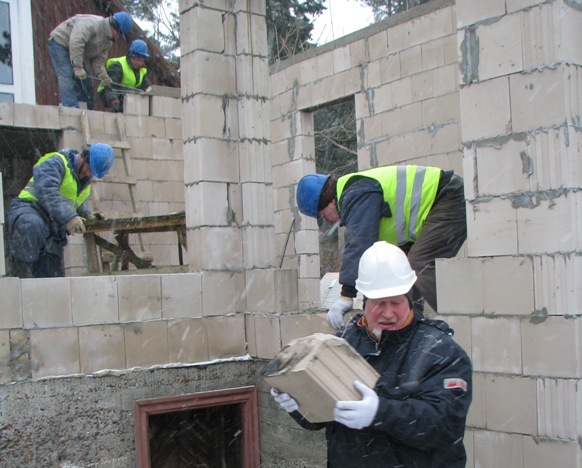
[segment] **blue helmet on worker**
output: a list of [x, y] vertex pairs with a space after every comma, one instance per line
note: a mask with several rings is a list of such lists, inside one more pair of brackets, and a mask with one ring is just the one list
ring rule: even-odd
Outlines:
[[91, 171], [94, 177], [101, 179], [111, 168], [114, 162], [114, 151], [111, 146], [103, 143], [93, 143], [89, 149], [89, 163]]
[[127, 34], [131, 31], [133, 25], [133, 21], [131, 17], [128, 13], [121, 11], [123, 12], [118, 12], [113, 15], [110, 19], [110, 23], [112, 27], [118, 31], [125, 40]]
[[149, 58], [148, 49], [147, 45], [144, 41], [140, 39], [135, 39], [131, 44], [128, 51], [128, 55], [133, 56], [131, 55], [139, 56], [145, 58]]
[[299, 181], [296, 197], [299, 210], [305, 215], [316, 218], [318, 214], [318, 207], [320, 198], [325, 184], [330, 177], [330, 175], [316, 174], [308, 174]]

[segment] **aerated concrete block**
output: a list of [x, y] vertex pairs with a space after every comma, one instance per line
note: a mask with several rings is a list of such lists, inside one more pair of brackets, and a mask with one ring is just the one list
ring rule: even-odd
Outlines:
[[126, 368], [139, 367], [150, 367], [156, 365], [164, 365], [169, 363], [167, 322], [163, 321], [150, 321], [148, 322], [141, 322], [129, 323], [124, 326], [124, 332], [126, 363]]
[[474, 371], [498, 373], [518, 374], [522, 373], [522, 340], [520, 318], [474, 317], [472, 321], [472, 350], [471, 357]]
[[517, 467], [526, 466], [523, 461], [523, 442], [524, 436], [520, 434], [511, 434], [507, 433], [482, 430], [474, 430], [474, 448], [475, 460], [478, 460], [484, 466], [510, 466]]
[[30, 331], [30, 340], [31, 352], [30, 356], [33, 379], [52, 376], [62, 376], [80, 373], [80, 361], [78, 328], [74, 327], [68, 327], [66, 328], [34, 329]]
[[243, 316], [226, 316], [222, 317], [214, 317], [206, 319], [208, 335], [209, 360], [222, 359], [240, 356], [247, 354], [245, 333]]
[[[515, 109], [510, 103], [510, 94], [509, 78], [501, 77], [483, 82], [475, 83], [468, 87], [461, 88], [460, 93], [462, 140], [465, 142], [504, 135], [508, 133], [512, 120], [516, 115]], [[513, 93], [511, 93], [511, 102], [513, 102]], [[517, 131], [514, 125], [513, 131]]]
[[209, 360], [208, 351], [208, 342], [206, 320], [202, 319], [185, 319], [172, 320], [168, 322], [168, 343], [169, 363], [187, 363], [204, 362]]
[[[536, 379], [518, 376], [488, 375], [486, 383], [487, 418], [487, 428], [495, 431], [525, 434], [537, 434], [537, 400]], [[514, 409], [520, 407], [520, 412], [516, 413]]]
[[522, 72], [524, 68], [522, 49], [523, 48], [522, 39], [523, 35], [521, 27], [521, 15], [506, 15], [501, 20], [490, 24], [480, 25], [476, 31], [479, 46], [478, 71], [479, 80], [483, 81], [505, 75]]
[[122, 322], [134, 322], [161, 318], [161, 282], [160, 275], [124, 275], [116, 277], [118, 287], [119, 307], [119, 320]]
[[582, 364], [578, 350], [582, 350], [582, 318], [563, 317], [555, 316], [553, 317], [542, 317], [528, 321], [523, 321], [521, 325], [523, 362], [523, 372], [527, 375], [578, 379], [582, 378]]
[[71, 286], [69, 278], [44, 278], [42, 279], [27, 279], [21, 280], [22, 290], [23, 321], [26, 328], [48, 328], [72, 325], [71, 294]]
[[560, 125], [571, 115], [579, 115], [582, 110], [580, 105], [572, 94], [573, 90], [579, 86], [580, 78], [574, 66], [560, 65], [554, 69], [546, 68], [542, 71], [537, 71], [527, 74], [516, 74], [510, 76], [510, 96], [512, 132], [525, 132], [543, 127], [552, 127]]
[[241, 272], [223, 271], [204, 271], [202, 274], [202, 297], [203, 317], [232, 314], [236, 312], [242, 312], [246, 310], [245, 301], [245, 295], [244, 274]]
[[200, 273], [189, 273], [185, 274], [173, 274], [161, 276], [162, 293], [162, 318], [198, 318], [202, 317], [202, 293], [201, 295], [202, 282]]
[[72, 311], [74, 325], [82, 325], [114, 323], [119, 321], [118, 297], [117, 283], [115, 277], [109, 276], [101, 277], [71, 277]]
[[99, 325], [84, 327], [79, 327], [80, 370], [84, 374], [90, 374], [101, 370], [110, 369], [126, 369], [126, 363], [124, 337], [123, 327], [117, 323], [113, 325]]
[[461, 0], [456, 5], [455, 14], [456, 12], [457, 28], [462, 28], [473, 24], [482, 21], [498, 17], [505, 14], [505, 0], [491, 0], [487, 2], [483, 2], [479, 0]]

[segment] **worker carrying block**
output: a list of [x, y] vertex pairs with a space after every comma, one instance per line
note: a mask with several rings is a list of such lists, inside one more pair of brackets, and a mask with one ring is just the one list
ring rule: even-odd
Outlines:
[[[316, 423], [304, 409], [326, 405], [327, 399], [302, 382], [301, 373], [294, 373], [300, 386], [289, 385], [283, 381], [271, 390], [272, 396], [282, 409], [288, 412], [301, 427], [310, 430], [326, 429], [328, 467], [372, 467], [387, 466], [465, 468], [467, 458], [463, 442], [467, 414], [472, 398], [472, 372], [470, 360], [464, 351], [452, 338], [453, 332], [444, 321], [427, 319], [413, 310], [411, 290], [417, 278], [402, 249], [380, 240], [366, 250], [360, 260], [356, 286], [365, 298], [364, 313], [353, 317], [343, 333], [343, 339], [380, 375], [375, 383], [355, 378], [352, 382], [353, 396], [334, 402], [332, 420]], [[355, 371], [321, 353], [317, 358], [325, 362], [316, 365], [318, 369], [330, 369], [330, 374], [315, 375], [319, 382], [331, 381], [333, 374], [340, 376]]]

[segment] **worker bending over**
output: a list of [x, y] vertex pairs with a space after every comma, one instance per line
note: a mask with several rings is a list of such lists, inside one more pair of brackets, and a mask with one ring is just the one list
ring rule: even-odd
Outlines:
[[383, 241], [378, 241], [365, 251], [359, 263], [359, 272], [356, 284], [364, 296], [364, 313], [353, 318], [341, 336], [381, 375], [374, 387], [370, 388], [358, 381], [354, 381], [354, 387], [362, 396], [361, 400], [336, 402], [333, 414], [334, 421], [323, 423], [311, 423], [298, 412], [298, 402], [311, 395], [291, 395], [271, 389], [272, 396], [303, 428], [313, 430], [326, 428], [328, 467], [348, 468], [373, 467], [402, 467], [465, 468], [466, 454], [463, 442], [467, 414], [472, 398], [472, 369], [468, 356], [452, 337], [453, 332], [444, 321], [426, 319], [412, 309], [411, 289], [417, 278], [402, 250]]
[[437, 312], [437, 303], [435, 268], [435, 258], [454, 258], [466, 238], [467, 232], [463, 179], [454, 172], [427, 166], [403, 165], [380, 167], [346, 175], [336, 179], [333, 175], [308, 174], [299, 181], [296, 198], [299, 210], [307, 216], [323, 218], [330, 226], [338, 222], [345, 227], [345, 245], [339, 279], [342, 288], [340, 297], [331, 307], [327, 315], [328, 322], [335, 328], [343, 327], [343, 315], [353, 308], [353, 299], [358, 294], [355, 284], [359, 259], [365, 250], [380, 239], [402, 248], [419, 277], [414, 289], [414, 305], [421, 313], [423, 309], [423, 298]]
[[55, 71], [58, 83], [61, 105], [65, 107], [79, 107], [79, 101], [86, 102], [88, 110], [93, 110], [93, 81], [87, 72], [89, 64], [93, 73], [101, 82], [101, 86], [111, 86], [111, 80], [106, 71], [105, 65], [109, 51], [114, 41], [121, 36], [125, 38], [132, 28], [133, 24], [131, 16], [125, 12], [118, 12], [107, 19], [96, 15], [79, 14], [68, 19], [59, 24], [50, 34], [48, 47], [53, 67]]
[[123, 104], [125, 94], [135, 92], [146, 92], [151, 90], [151, 85], [147, 77], [147, 69], [145, 66], [145, 60], [149, 58], [147, 45], [143, 40], [137, 39], [132, 42], [126, 56], [120, 57], [112, 58], [107, 61], [107, 72], [112, 82], [111, 86], [99, 86], [98, 93], [103, 103], [106, 108], [111, 108], [116, 112], [123, 112]]
[[8, 216], [8, 228], [10, 235], [9, 253], [16, 276], [40, 278], [64, 276], [62, 265], [63, 248], [67, 243], [67, 236], [85, 232], [84, 219], [103, 218], [100, 213], [93, 213], [84, 206], [84, 202], [89, 198], [93, 176], [100, 179], [110, 170], [114, 161], [114, 151], [108, 144], [96, 143], [80, 153], [72, 148], [44, 154], [33, 167], [33, 176], [19, 195], [12, 200]]

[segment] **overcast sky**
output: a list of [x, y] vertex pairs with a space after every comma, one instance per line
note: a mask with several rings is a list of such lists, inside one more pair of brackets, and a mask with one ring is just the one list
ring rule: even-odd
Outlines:
[[321, 45], [325, 43], [339, 38], [370, 25], [373, 21], [373, 16], [371, 8], [362, 5], [356, 0], [324, 0], [322, 4], [327, 8], [323, 14], [316, 18], [312, 34], [312, 38], [317, 44]]

